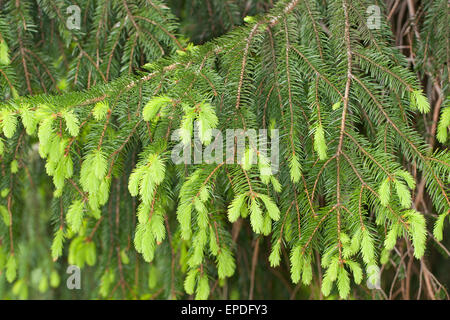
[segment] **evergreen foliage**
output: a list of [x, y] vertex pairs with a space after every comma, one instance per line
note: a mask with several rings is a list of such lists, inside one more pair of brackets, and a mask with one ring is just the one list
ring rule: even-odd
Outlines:
[[[0, 92], [3, 101], [0, 107], [0, 273], [0, 297], [29, 298], [31, 289], [46, 292], [58, 285], [68, 263], [81, 267], [87, 280], [80, 296], [87, 298], [184, 298], [192, 294], [196, 299], [245, 297], [243, 281], [253, 281], [248, 252], [259, 255], [267, 268], [256, 277], [263, 282], [271, 267], [289, 265], [290, 282], [306, 287], [317, 281], [324, 296], [350, 297], [355, 287], [365, 286], [374, 269], [386, 264], [401, 238], [411, 245], [415, 259], [422, 259], [427, 252], [430, 235], [442, 242], [450, 214], [448, 130], [450, 123], [449, 8], [446, 0], [434, 0], [424, 6], [425, 16], [418, 43], [417, 68], [441, 86], [441, 116], [434, 134], [439, 144], [430, 143], [420, 121], [436, 112], [417, 76], [396, 46], [389, 23], [382, 16], [380, 29], [370, 29], [366, 23], [366, 9], [374, 1], [358, 0], [205, 1], [181, 1], [171, 0], [77, 1], [82, 10], [80, 30], [66, 28], [67, 9], [71, 1], [26, 0], [0, 2]], [[216, 141], [211, 129], [280, 130], [280, 165], [277, 174], [268, 170], [268, 159], [248, 147], [240, 164], [227, 163], [175, 164], [170, 157], [178, 142], [171, 138], [177, 128], [184, 149], [194, 150], [193, 137], [197, 132], [203, 149]], [[416, 189], [423, 187], [430, 202], [432, 214], [415, 205]], [[56, 297], [67, 296], [60, 287]], [[259, 164], [249, 161], [255, 155]]]

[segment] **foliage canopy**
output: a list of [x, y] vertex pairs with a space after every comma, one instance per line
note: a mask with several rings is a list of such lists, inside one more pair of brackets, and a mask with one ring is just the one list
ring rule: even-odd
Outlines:
[[[366, 288], [363, 279], [377, 279], [370, 275], [396, 259], [399, 242], [407, 245], [416, 259], [423, 259], [430, 236], [440, 244], [449, 212], [450, 154], [447, 148], [450, 119], [448, 18], [450, 9], [446, 0], [432, 1], [423, 7], [426, 16], [417, 31], [415, 70], [397, 45], [390, 22], [381, 15], [379, 29], [370, 29], [367, 24], [367, 9], [373, 1], [356, 0], [222, 1], [176, 1], [145, 0], [77, 1], [82, 13], [80, 29], [68, 30], [66, 9], [71, 1], [27, 0], [0, 3], [0, 93], [3, 100], [0, 110], [0, 209], [3, 219], [0, 235], [0, 296], [28, 298], [34, 289], [58, 297], [71, 296], [58, 282], [67, 263], [82, 267], [88, 289], [76, 294], [90, 298], [182, 298], [193, 294], [197, 299], [247, 297], [242, 291], [249, 289], [251, 298], [255, 282], [263, 282], [268, 274], [278, 280], [260, 297], [276, 297], [283, 290], [286, 271], [292, 282], [318, 288], [324, 296], [351, 297], [352, 282]], [[200, 122], [199, 135], [204, 148], [212, 143], [211, 129], [279, 130], [279, 173], [268, 173], [259, 153], [260, 165], [219, 163], [184, 165], [171, 162], [171, 153], [179, 142], [171, 139], [173, 132], [181, 127], [181, 143], [193, 149], [194, 120]], [[439, 107], [421, 81], [424, 76], [439, 90]], [[428, 116], [441, 115], [436, 130], [426, 133]], [[262, 262], [255, 277], [256, 261]], [[50, 285], [61, 289], [48, 291]], [[428, 204], [418, 201], [419, 194]], [[377, 3], [386, 12], [385, 3]]]

